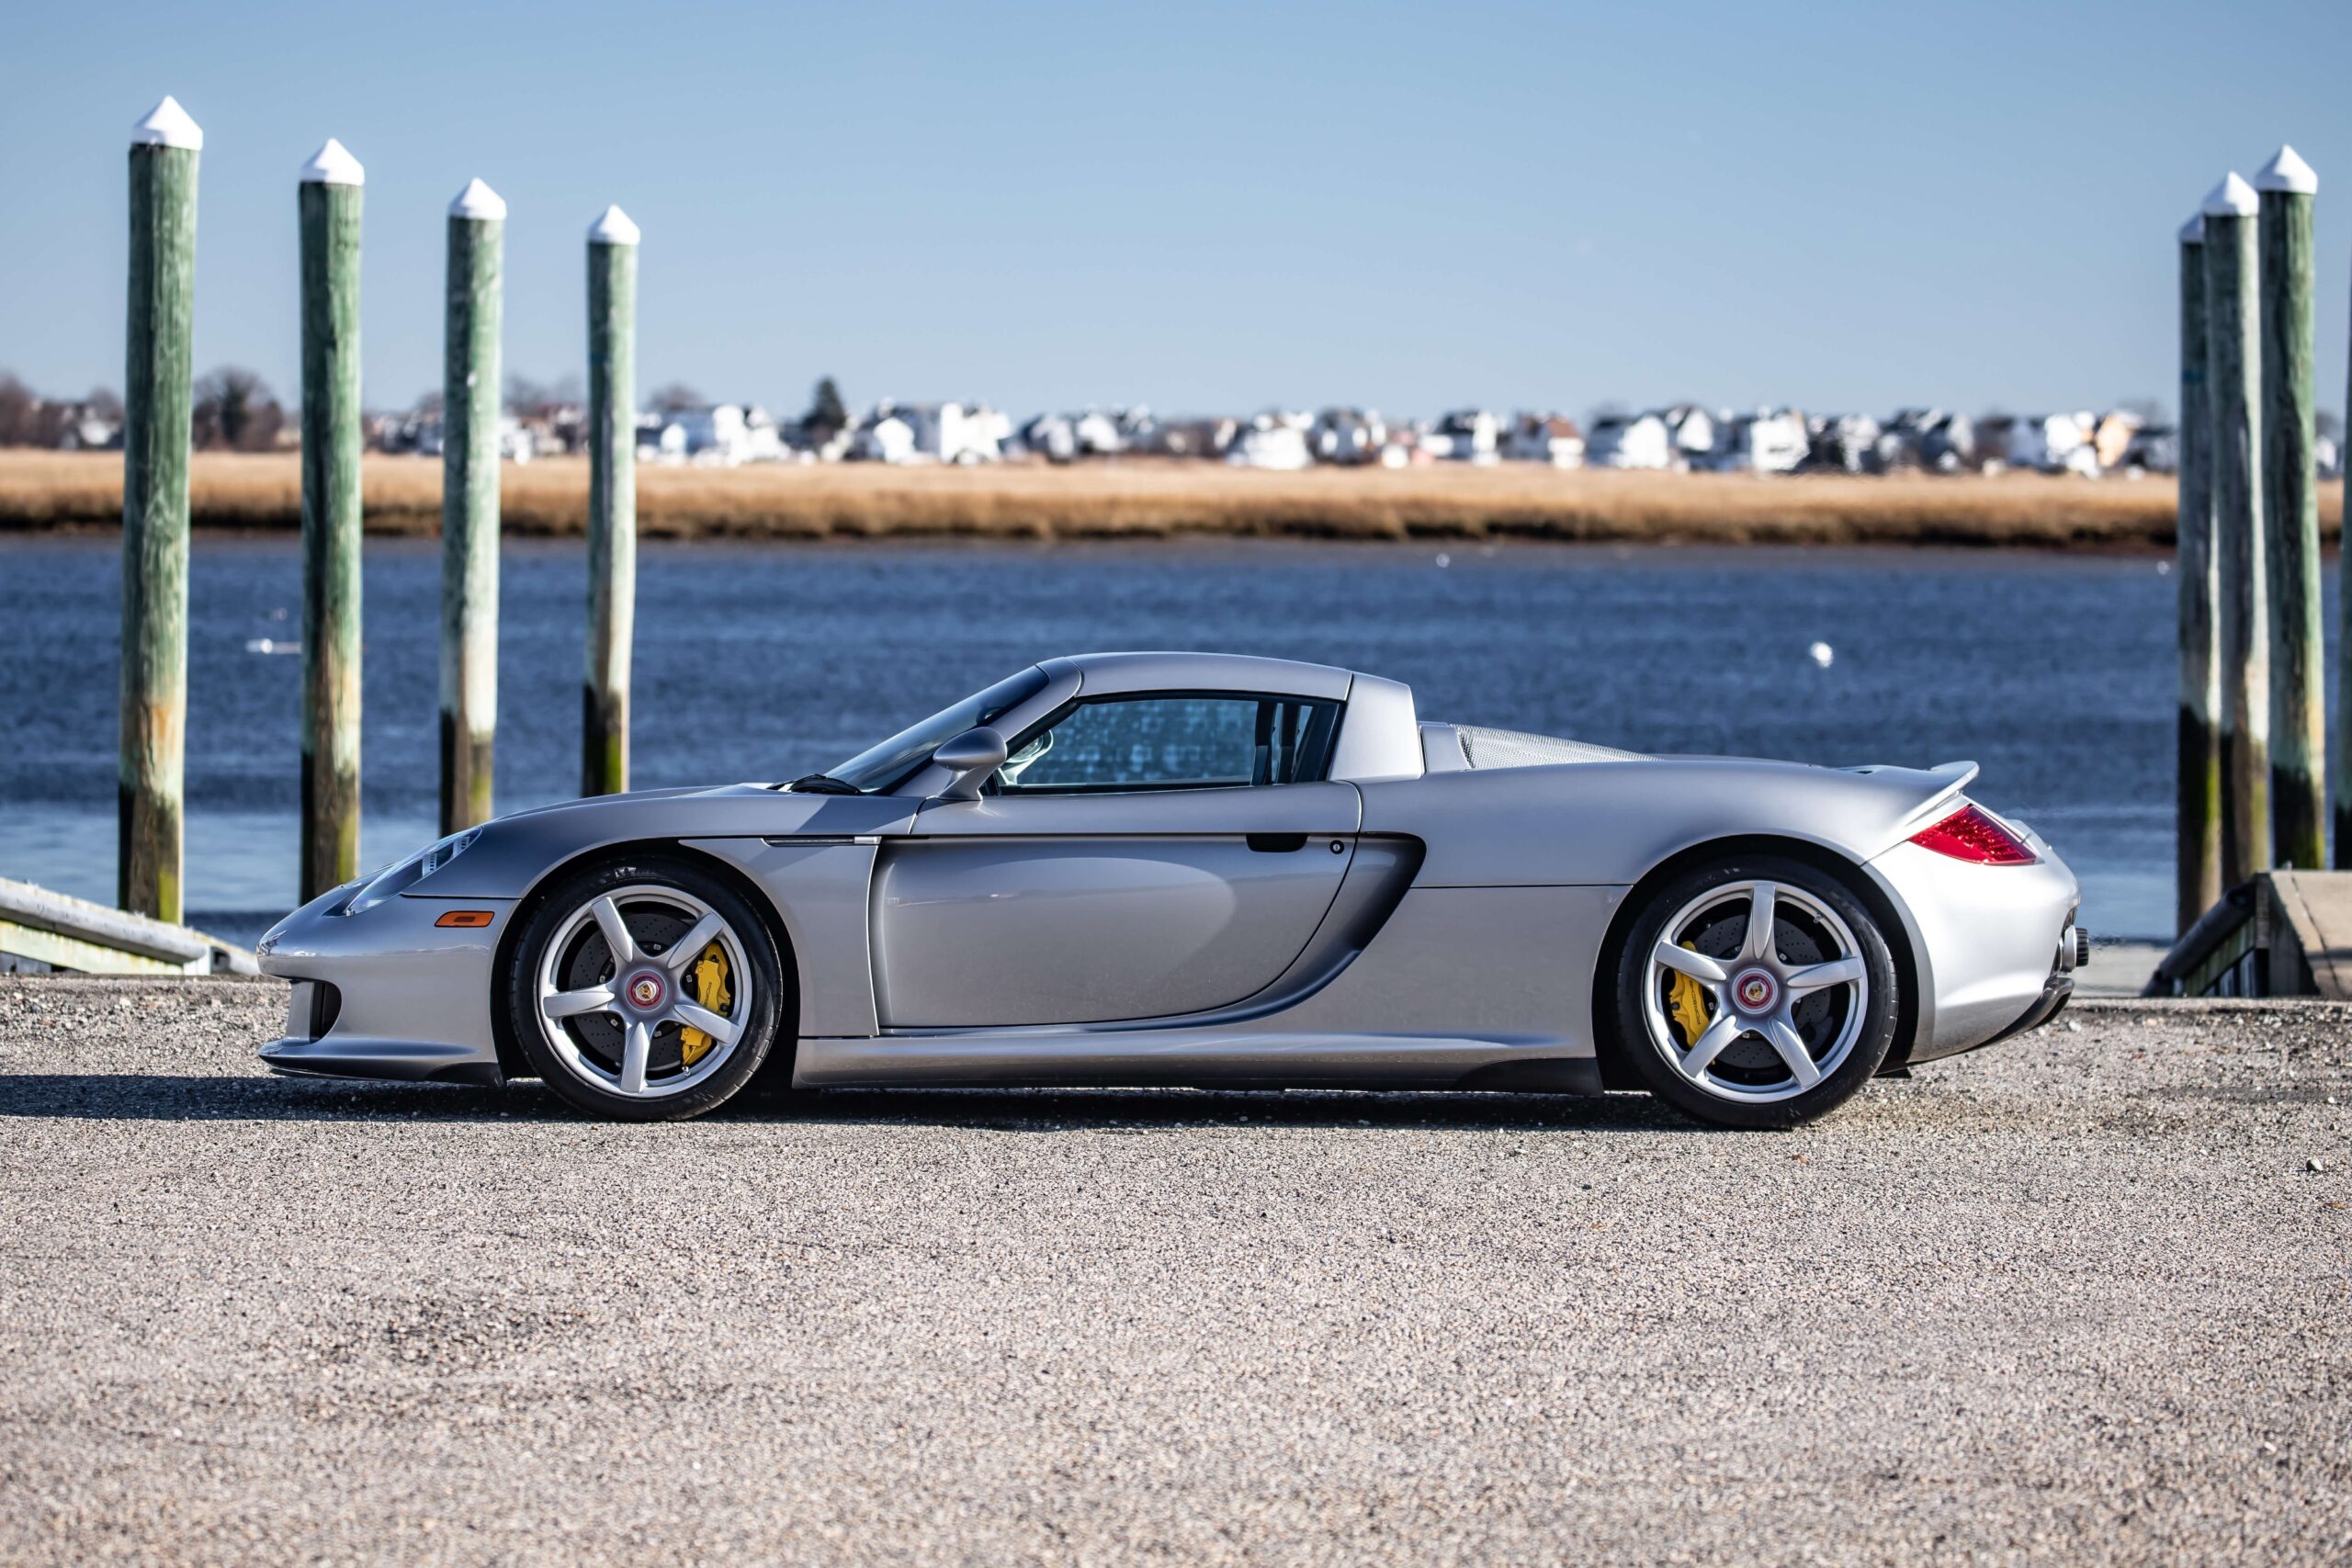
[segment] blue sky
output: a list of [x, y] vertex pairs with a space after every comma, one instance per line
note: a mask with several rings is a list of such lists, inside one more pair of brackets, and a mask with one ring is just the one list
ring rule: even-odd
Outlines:
[[982, 397], [1018, 411], [1142, 400], [1170, 412], [1363, 401], [1394, 413], [1681, 400], [1883, 411], [1907, 401], [2026, 409], [2175, 397], [2173, 231], [2225, 168], [2250, 173], [2286, 140], [2320, 171], [2320, 401], [2342, 408], [2352, 257], [2352, 6], [2126, 5], [1522, 6], [991, 6], [481, 7], [416, 1], [384, 6], [27, 6], [11, 17], [0, 66], [0, 365], [56, 391], [120, 381], [126, 130], [165, 91], [203, 124], [197, 364], [249, 363], [289, 400], [296, 389], [295, 169], [330, 134], [368, 165], [364, 348], [370, 404], [399, 406], [439, 382], [443, 209], [469, 175], [484, 176], [510, 201], [507, 367], [549, 380], [582, 363], [582, 230], [612, 200], [643, 225], [639, 375], [797, 411], [817, 374], [836, 374], [850, 400]]

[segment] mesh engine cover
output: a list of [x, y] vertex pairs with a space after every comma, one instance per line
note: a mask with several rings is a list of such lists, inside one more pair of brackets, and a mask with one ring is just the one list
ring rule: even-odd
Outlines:
[[1456, 728], [1466, 760], [1472, 769], [1504, 769], [1610, 761], [1644, 760], [1642, 754], [1575, 740], [1495, 728], [1462, 726]]

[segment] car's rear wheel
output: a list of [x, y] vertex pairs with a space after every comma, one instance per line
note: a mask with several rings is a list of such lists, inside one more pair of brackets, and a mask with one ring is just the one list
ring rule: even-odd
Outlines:
[[1898, 1014], [1897, 975], [1887, 943], [1868, 907], [1841, 879], [1808, 863], [1775, 856], [1741, 855], [1693, 868], [1657, 892], [1635, 919], [1617, 967], [1618, 1048], [1645, 1085], [1697, 1119], [1731, 1127], [1788, 1126], [1818, 1116], [1848, 1099], [1873, 1076], [1892, 1043]]
[[783, 965], [769, 931], [748, 902], [723, 881], [690, 863], [647, 858], [608, 864], [571, 875], [538, 905], [514, 950], [506, 989], [514, 1032], [531, 1066], [554, 1091], [582, 1111], [619, 1120], [672, 1120], [696, 1115], [727, 1100], [758, 1072], [775, 1046], [784, 1011]]

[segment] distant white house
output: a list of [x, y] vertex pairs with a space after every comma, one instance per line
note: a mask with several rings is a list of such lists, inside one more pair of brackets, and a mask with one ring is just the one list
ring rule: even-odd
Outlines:
[[1227, 450], [1225, 460], [1236, 467], [1282, 470], [1306, 469], [1313, 465], [1313, 457], [1308, 439], [1311, 423], [1304, 415], [1275, 413], [1258, 416]]
[[1502, 456], [1511, 460], [1541, 463], [1565, 468], [1581, 467], [1586, 458], [1587, 445], [1583, 433], [1573, 420], [1555, 414], [1521, 413], [1502, 444]]
[[639, 419], [638, 446], [641, 457], [667, 464], [692, 463], [704, 466], [732, 467], [751, 462], [781, 460], [788, 455], [780, 434], [769, 413], [756, 405], [724, 403], [695, 408], [675, 409]]
[[1345, 465], [1360, 465], [1374, 462], [1387, 439], [1386, 426], [1378, 414], [1349, 408], [1328, 408], [1317, 416], [1309, 434], [1309, 445], [1314, 457], [1318, 461]]
[[1071, 461], [1080, 454], [1074, 423], [1068, 418], [1059, 414], [1040, 413], [1023, 424], [1015, 434], [1014, 442], [1020, 450], [1046, 457], [1048, 461], [1058, 464]]
[[2086, 412], [2019, 417], [2009, 427], [2006, 459], [2011, 466], [2056, 472], [2080, 468], [2086, 463], [2091, 473], [2098, 470], [2097, 454], [2087, 448], [2094, 417]]
[[1673, 466], [1677, 456], [1666, 421], [1659, 413], [1611, 414], [1596, 421], [1588, 437], [1587, 460], [1594, 466], [1620, 468], [1661, 469]]
[[1009, 418], [983, 404], [955, 402], [904, 404], [885, 400], [860, 423], [851, 445], [851, 455], [864, 460], [902, 464], [931, 462], [963, 464], [998, 461], [1013, 433]]
[[527, 463], [537, 454], [536, 434], [516, 415], [502, 415], [499, 423], [499, 446], [502, 457], [517, 464]]
[[1002, 455], [1002, 445], [1012, 434], [1009, 419], [983, 404], [945, 402], [900, 408], [899, 413], [912, 422], [916, 452], [939, 462], [965, 464], [997, 461]]
[[63, 423], [59, 437], [60, 450], [105, 450], [119, 446], [123, 439], [120, 421], [90, 412], [85, 409], [73, 413]]
[[1804, 464], [1810, 452], [1810, 441], [1804, 414], [1793, 410], [1763, 411], [1735, 416], [1718, 424], [1715, 446], [1710, 456], [1710, 466], [1724, 471], [1790, 474]]
[[1241, 422], [1229, 417], [1155, 419], [1147, 429], [1136, 433], [1131, 439], [1132, 449], [1158, 456], [1176, 457], [1222, 457], [1241, 433]]
[[907, 464], [917, 459], [915, 423], [893, 406], [884, 402], [861, 421], [852, 443], [851, 455], [861, 460]]
[[1817, 468], [1853, 473], [1864, 472], [1876, 462], [1876, 447], [1883, 432], [1877, 420], [1862, 413], [1815, 417], [1808, 420], [1809, 461]]
[[1420, 447], [1437, 458], [1481, 466], [1491, 465], [1498, 459], [1500, 445], [1500, 423], [1496, 415], [1481, 408], [1447, 412], [1420, 440]]
[[1091, 409], [1070, 423], [1078, 451], [1082, 455], [1108, 456], [1124, 452], [1129, 444], [1116, 416]]
[[1919, 453], [1924, 465], [1939, 471], [1952, 472], [1973, 466], [1977, 458], [1978, 444], [1973, 421], [1966, 414], [1938, 411], [1922, 430]]
[[1657, 412], [1668, 432], [1676, 467], [1702, 464], [1714, 450], [1717, 438], [1716, 420], [1707, 410], [1692, 404], [1680, 404]]

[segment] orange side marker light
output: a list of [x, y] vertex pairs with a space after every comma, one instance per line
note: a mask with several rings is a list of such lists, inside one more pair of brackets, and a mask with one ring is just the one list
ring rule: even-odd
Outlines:
[[494, 919], [494, 910], [450, 910], [441, 915], [435, 921], [436, 927], [478, 929], [489, 927]]

